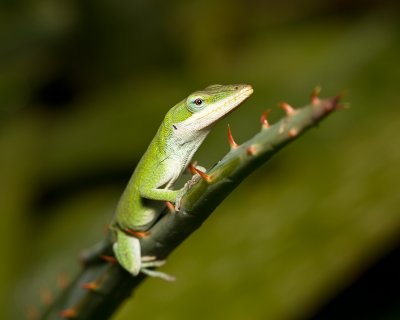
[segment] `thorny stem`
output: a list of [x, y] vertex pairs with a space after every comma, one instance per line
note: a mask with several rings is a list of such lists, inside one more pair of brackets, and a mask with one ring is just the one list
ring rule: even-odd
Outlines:
[[[142, 255], [147, 256], [155, 256], [159, 259], [165, 259], [171, 252], [203, 223], [214, 210], [232, 191], [241, 181], [257, 168], [267, 161], [288, 143], [295, 140], [308, 129], [316, 125], [329, 114], [342, 106], [339, 102], [340, 97], [335, 97], [323, 100], [319, 99], [316, 89], [312, 95], [310, 104], [300, 109], [294, 109], [284, 102], [280, 106], [285, 110], [286, 116], [273, 125], [268, 125], [265, 112], [262, 117], [262, 130], [248, 141], [240, 145], [235, 144], [222, 160], [201, 177], [197, 175], [193, 177], [189, 188], [181, 201], [181, 208], [179, 212], [171, 213], [166, 209], [160, 220], [149, 230], [149, 234], [141, 239]], [[109, 319], [113, 313], [125, 299], [132, 295], [133, 291], [146, 277], [144, 274], [134, 277], [121, 268], [118, 264], [109, 259], [104, 259], [104, 256], [112, 256], [111, 240], [108, 236], [103, 241], [87, 251], [82, 256], [83, 268], [72, 283], [62, 292], [57, 300], [46, 310], [40, 319], [93, 319], [102, 320]], [[230, 145], [234, 141], [230, 132], [229, 137]]]

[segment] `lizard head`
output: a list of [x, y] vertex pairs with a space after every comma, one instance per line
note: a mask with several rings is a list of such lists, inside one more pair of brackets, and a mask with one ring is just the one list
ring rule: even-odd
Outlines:
[[176, 109], [182, 116], [179, 122], [174, 122], [174, 128], [187, 132], [193, 132], [210, 129], [216, 122], [224, 117], [235, 109], [253, 93], [253, 88], [248, 84], [222, 85], [216, 84], [207, 87], [203, 90], [197, 91], [189, 95], [185, 100], [178, 104], [179, 108]]

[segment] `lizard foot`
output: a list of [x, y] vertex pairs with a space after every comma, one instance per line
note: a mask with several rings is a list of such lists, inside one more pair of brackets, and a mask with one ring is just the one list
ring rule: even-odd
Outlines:
[[[152, 277], [157, 277], [169, 282], [173, 282], [176, 278], [174, 276], [167, 274], [163, 272], [153, 270], [148, 268], [158, 267], [164, 265], [166, 261], [167, 260], [153, 260], [153, 261], [145, 259], [142, 259], [142, 263], [140, 271], [145, 274]], [[144, 257], [142, 258], [146, 258], [148, 257]], [[152, 258], [154, 257], [149, 257]]]

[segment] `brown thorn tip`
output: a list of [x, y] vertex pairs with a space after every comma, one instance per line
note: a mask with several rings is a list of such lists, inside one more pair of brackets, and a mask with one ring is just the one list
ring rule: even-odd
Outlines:
[[108, 235], [109, 231], [109, 225], [108, 224], [104, 224], [102, 230], [102, 231], [104, 235]]
[[246, 148], [246, 151], [247, 155], [251, 156], [255, 154], [256, 152], [256, 147], [254, 146], [248, 146], [250, 147]]
[[35, 306], [28, 306], [25, 310], [25, 315], [27, 319], [28, 320], [38, 320], [39, 318], [39, 311], [37, 307]]
[[210, 175], [208, 175], [202, 171], [194, 167], [195, 172], [204, 180], [208, 183], [209, 183], [213, 180], [212, 179]]
[[98, 289], [98, 284], [95, 282], [87, 282], [89, 283], [85, 283], [80, 286], [85, 289], [91, 290], [93, 291]]
[[171, 213], [175, 213], [175, 208], [173, 204], [169, 201], [165, 201], [166, 205], [168, 209]]
[[42, 289], [40, 293], [40, 299], [44, 305], [50, 305], [53, 301], [53, 297], [54, 299], [52, 292], [47, 288], [43, 289]]
[[235, 141], [232, 134], [229, 123], [227, 128], [228, 134], [228, 141], [231, 148], [232, 149], [234, 149], [238, 147], [238, 145]]
[[76, 309], [72, 308], [69, 308], [64, 310], [60, 312], [59, 311], [59, 316], [63, 318], [70, 319], [75, 318], [77, 316], [77, 312]]
[[65, 273], [60, 273], [58, 276], [57, 280], [58, 286], [62, 289], [63, 289], [67, 288], [70, 283], [70, 279], [68, 275]]
[[298, 134], [298, 130], [294, 128], [292, 129], [290, 129], [288, 133], [289, 137], [293, 138], [297, 136]]
[[281, 101], [280, 106], [285, 112], [287, 116], [290, 116], [294, 114], [295, 113], [295, 109], [287, 103], [286, 102], [282, 102]]
[[268, 128], [270, 126], [267, 119], [268, 116], [271, 111], [270, 109], [265, 111], [264, 111], [261, 116], [261, 119], [260, 119], [262, 127], [264, 128]]
[[191, 174], [194, 175], [196, 174], [195, 165], [196, 167], [197, 161], [196, 161], [192, 163], [189, 163], [188, 168]]
[[321, 87], [320, 86], [316, 86], [313, 90], [311, 94], [311, 104], [314, 105], [314, 106], [319, 104], [320, 102], [319, 95], [321, 91]]
[[143, 238], [149, 235], [151, 233], [148, 231], [135, 231], [130, 229], [126, 229], [126, 232], [132, 235], [137, 238]]
[[116, 264], [117, 262], [116, 258], [112, 256], [106, 255], [101, 255], [100, 258], [105, 261], [112, 264]]

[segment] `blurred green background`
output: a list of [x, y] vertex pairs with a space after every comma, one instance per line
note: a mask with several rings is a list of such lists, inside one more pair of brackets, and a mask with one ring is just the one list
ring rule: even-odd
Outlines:
[[[230, 0], [162, 1], [152, 0], [114, 1], [20, 0], [1, 2], [0, 10], [0, 247], [3, 254], [0, 266], [0, 319], [22, 319], [29, 305], [40, 307], [49, 290], [56, 294], [59, 273], [67, 273], [71, 277], [79, 270], [78, 253], [99, 240], [127, 180], [168, 109], [191, 92], [214, 83], [251, 83], [255, 90], [253, 97], [214, 130], [196, 157], [203, 166], [210, 166], [227, 151], [226, 124], [230, 123], [237, 141], [245, 141], [259, 130], [259, 115], [272, 107], [271, 122], [284, 115], [276, 104], [283, 99], [296, 107], [306, 104], [314, 85], [322, 85], [322, 96], [332, 96], [346, 89], [351, 107], [334, 115], [290, 146], [245, 181], [216, 211], [214, 215], [173, 254], [164, 270], [177, 276], [178, 280], [174, 285], [150, 278], [120, 310], [113, 319], [312, 319], [400, 319], [399, 296], [400, 244], [400, 111], [400, 9], [394, 1], [248, 1]], [[382, 264], [399, 267], [396, 272], [384, 272], [373, 281], [368, 270]], [[361, 284], [362, 290], [352, 295], [350, 288]], [[342, 310], [347, 317], [332, 315]], [[360, 293], [377, 295], [365, 297]]]

